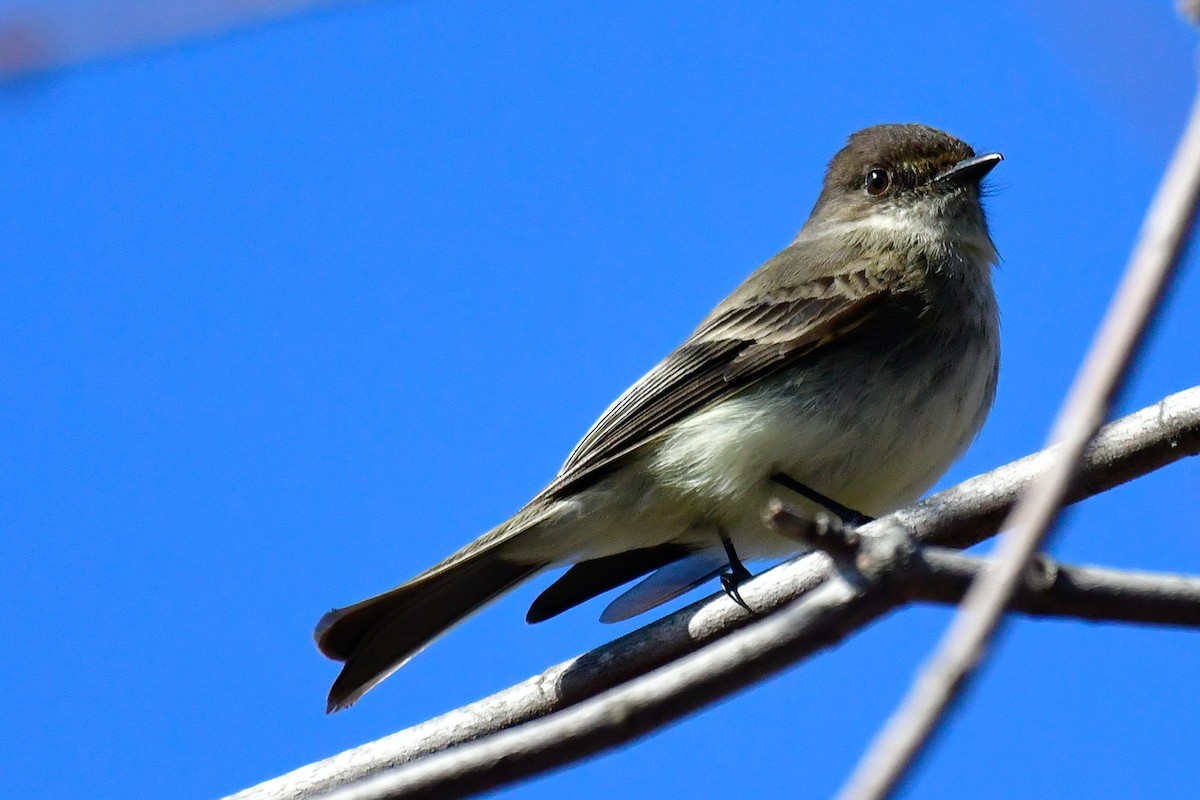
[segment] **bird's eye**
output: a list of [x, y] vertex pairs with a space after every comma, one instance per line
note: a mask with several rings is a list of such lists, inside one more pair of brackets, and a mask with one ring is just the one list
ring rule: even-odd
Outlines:
[[883, 168], [877, 167], [871, 169], [867, 174], [865, 182], [865, 189], [867, 193], [874, 196], [878, 196], [883, 194], [891, 187], [891, 177], [888, 171]]

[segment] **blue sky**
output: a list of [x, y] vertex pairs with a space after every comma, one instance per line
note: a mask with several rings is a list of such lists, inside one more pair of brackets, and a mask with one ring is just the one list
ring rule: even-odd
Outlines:
[[[344, 714], [323, 716], [324, 694], [337, 669], [312, 648], [310, 630], [322, 612], [397, 584], [508, 516], [549, 479], [578, 437], [618, 392], [671, 349], [742, 277], [789, 241], [814, 201], [825, 162], [853, 130], [875, 122], [924, 121], [1005, 156], [988, 207], [1003, 263], [995, 278], [1003, 315], [1004, 364], [996, 407], [983, 434], [943, 486], [1038, 448], [1121, 268], [1193, 94], [1196, 41], [1166, 3], [956, 4], [954, 13], [923, 4], [413, 2], [370, 2], [90, 64], [0, 88], [0, 341], [0, 592], [0, 662], [5, 665], [0, 765], [8, 795], [34, 797], [215, 797], [380, 736], [502, 688], [635, 626], [596, 623], [602, 601], [531, 628], [523, 610], [547, 580], [535, 581], [454, 631]], [[1185, 796], [1199, 782], [1200, 633], [1113, 626], [1019, 621], [908, 787], [906, 797]], [[920, 609], [897, 614], [829, 653], [634, 746], [507, 792], [515, 798], [610, 798], [618, 792], [697, 798], [827, 796], [838, 786], [947, 621], [945, 610]], [[1183, 463], [1073, 511], [1054, 549], [1063, 559], [1200, 574], [1196, 463]], [[1200, 276], [1188, 268], [1122, 405], [1127, 411], [1199, 382]]]

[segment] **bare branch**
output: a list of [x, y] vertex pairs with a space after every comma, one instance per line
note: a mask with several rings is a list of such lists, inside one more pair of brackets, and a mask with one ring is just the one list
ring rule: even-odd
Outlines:
[[[988, 561], [941, 548], [918, 545], [899, 527], [869, 535], [818, 535], [818, 539], [857, 564], [784, 609], [674, 663], [553, 716], [439, 753], [347, 787], [329, 796], [330, 800], [411, 800], [418, 797], [448, 800], [500, 787], [631, 740], [763, 678], [831, 644], [912, 597], [957, 603], [976, 576], [991, 571]], [[1120, 619], [1200, 627], [1200, 578], [1133, 573], [1096, 568], [1059, 566], [1045, 560], [1023, 575], [1014, 606], [1031, 614], [1106, 619], [1110, 613]], [[806, 525], [803, 519], [778, 506], [771, 511], [774, 523]]]
[[662, 727], [684, 715], [786, 667], [789, 663], [835, 643], [894, 605], [879, 585], [857, 584], [836, 576], [788, 607], [671, 664], [561, 712], [416, 761], [331, 794], [330, 800], [401, 798], [433, 798], [447, 800], [503, 786], [621, 744]]
[[862, 550], [862, 539], [856, 527], [846, 525], [836, 518], [826, 513], [820, 513], [816, 519], [794, 513], [784, 501], [774, 498], [769, 504], [764, 519], [765, 524], [778, 534], [826, 554], [836, 563], [853, 560]]
[[[739, 606], [720, 595], [691, 606], [501, 692], [431, 720], [252, 787], [234, 796], [242, 800], [298, 800], [316, 795], [424, 756], [566, 708], [695, 650], [746, 624], [750, 618]], [[1082, 499], [1158, 469], [1184, 457], [1200, 453], [1200, 391], [1198, 387], [1174, 395], [1104, 427], [1087, 452], [1084, 471], [1074, 487], [1073, 499]], [[994, 533], [1004, 513], [1034, 475], [1039, 473], [1053, 449], [1021, 459], [966, 481], [860, 530], [865, 533], [897, 523], [922, 541], [963, 546], [981, 541]], [[764, 615], [821, 586], [832, 573], [829, 560], [818, 553], [787, 562], [738, 588], [744, 599]]]
[[[1110, 622], [1122, 622], [1200, 628], [1200, 577], [1120, 570], [1088, 566], [1068, 566], [1043, 558], [1034, 561], [1025, 574], [1010, 609], [1030, 616], [1061, 617]], [[934, 547], [922, 547], [904, 588], [911, 600], [950, 604], [960, 603], [972, 581], [989, 568], [989, 560], [969, 556], [957, 551]]]
[[[1044, 555], [1033, 560], [1019, 580], [1010, 609], [1034, 616], [1062, 616], [1095, 620], [1200, 627], [1200, 578], [1094, 567], [1060, 565]], [[992, 560], [967, 555], [960, 551], [931, 545], [917, 545], [910, 558], [902, 563], [903, 574], [888, 577], [906, 600], [956, 604], [967, 594], [972, 581], [991, 568]], [[824, 552], [844, 567], [872, 574], [879, 568], [871, 562], [873, 549], [864, 547], [866, 540], [857, 529], [841, 525], [836, 519], [813, 521], [776, 499], [768, 510], [767, 522], [774, 529]], [[873, 535], [886, 537], [898, 535], [895, 529]]]
[[997, 546], [996, 569], [987, 573], [971, 590], [933, 656], [861, 761], [840, 795], [843, 800], [881, 800], [892, 793], [985, 656], [1027, 565], [1054, 527], [1087, 447], [1124, 385], [1131, 364], [1157, 312], [1192, 234], [1200, 189], [1200, 100], [1194, 105], [1190, 121], [1146, 217], [1126, 273], [1053, 428], [1050, 440], [1062, 443], [1049, 468], [1021, 498], [1005, 525], [1009, 529]]

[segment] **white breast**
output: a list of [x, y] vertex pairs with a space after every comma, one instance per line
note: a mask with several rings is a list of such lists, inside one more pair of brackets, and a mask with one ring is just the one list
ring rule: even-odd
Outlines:
[[851, 508], [875, 517], [914, 500], [927, 490], [965, 450], [977, 432], [991, 403], [992, 366], [977, 362], [961, 364], [958, 375], [940, 385], [935, 392], [921, 394], [919, 381], [875, 389], [873, 398], [860, 395], [839, 406], [805, 400], [771, 389], [740, 396], [700, 413], [678, 426], [656, 451], [647, 467], [658, 482], [703, 518], [727, 531], [747, 557], [776, 555], [796, 548], [769, 536], [760, 518], [770, 497], [783, 491], [768, 480], [771, 474], [782, 472]]

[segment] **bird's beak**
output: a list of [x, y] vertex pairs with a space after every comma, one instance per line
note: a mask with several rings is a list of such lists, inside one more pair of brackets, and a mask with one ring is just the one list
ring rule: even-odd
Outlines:
[[960, 161], [933, 179], [934, 184], [948, 182], [964, 186], [978, 183], [998, 164], [1005, 158], [999, 153], [988, 153]]

